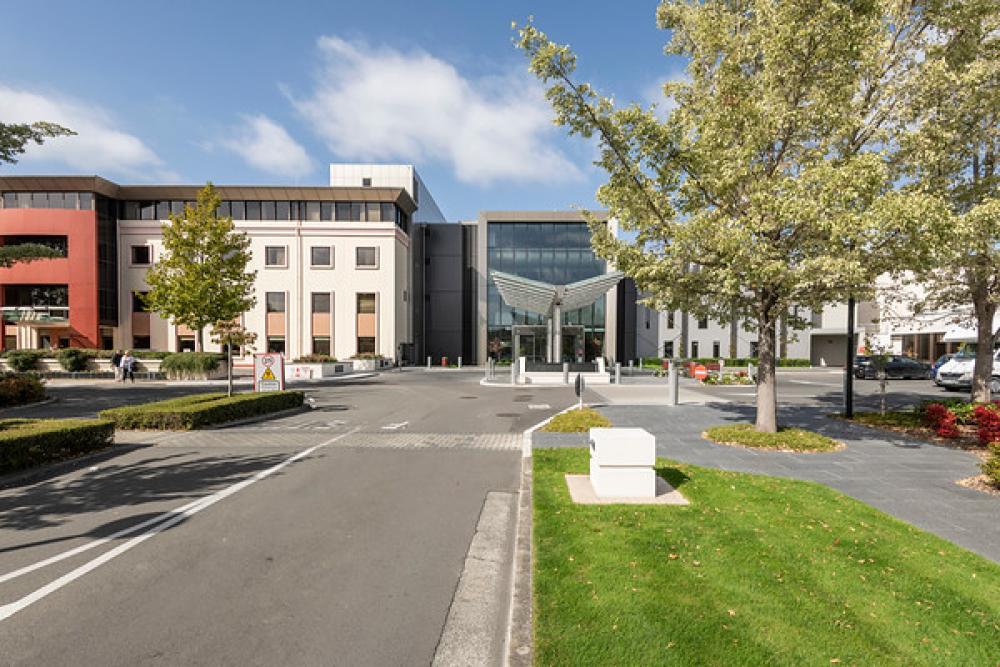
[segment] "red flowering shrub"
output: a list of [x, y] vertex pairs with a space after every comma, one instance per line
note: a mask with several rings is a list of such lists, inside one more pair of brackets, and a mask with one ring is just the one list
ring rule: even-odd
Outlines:
[[980, 441], [983, 445], [987, 445], [1000, 442], [1000, 409], [995, 404], [991, 405], [977, 405], [974, 411], [978, 428], [978, 436]]
[[956, 425], [957, 418], [955, 414], [943, 404], [937, 403], [931, 403], [924, 408], [924, 418], [927, 425], [934, 429], [938, 436], [946, 438], [955, 438], [959, 436], [959, 432]]

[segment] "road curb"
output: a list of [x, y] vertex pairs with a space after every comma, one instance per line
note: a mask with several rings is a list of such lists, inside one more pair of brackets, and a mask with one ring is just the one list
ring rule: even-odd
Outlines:
[[303, 405], [276, 412], [273, 412], [215, 425], [209, 428], [199, 429], [194, 429], [201, 431], [222, 430], [233, 427], [257, 423], [271, 419], [280, 418], [308, 411], [313, 409], [306, 405]]
[[504, 666], [509, 667], [529, 667], [533, 664], [532, 573], [532, 531], [533, 527], [532, 516], [533, 457], [522, 458], [522, 469], [515, 529], [515, 546], [512, 565], [511, 592], [504, 650]]
[[139, 443], [131, 444], [120, 444], [114, 443], [109, 446], [95, 451], [88, 452], [80, 456], [69, 459], [44, 464], [20, 471], [11, 472], [0, 477], [0, 490], [31, 484], [53, 477], [72, 472], [92, 464], [98, 460], [106, 460], [135, 450], [153, 446]]

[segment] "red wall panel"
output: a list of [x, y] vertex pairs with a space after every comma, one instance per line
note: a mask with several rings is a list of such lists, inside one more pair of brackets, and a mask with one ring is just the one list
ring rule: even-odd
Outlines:
[[[68, 257], [33, 261], [0, 270], [0, 286], [8, 284], [67, 284], [69, 293], [70, 324], [75, 334], [71, 339], [74, 346], [98, 347], [99, 337], [97, 221], [95, 212], [54, 209], [0, 209], [0, 235], [65, 235], [68, 242]], [[0, 289], [0, 299], [4, 298]]]

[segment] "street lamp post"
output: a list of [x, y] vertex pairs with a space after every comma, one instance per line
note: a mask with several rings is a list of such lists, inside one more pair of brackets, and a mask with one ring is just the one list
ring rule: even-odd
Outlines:
[[853, 382], [854, 378], [853, 371], [855, 344], [855, 300], [852, 295], [848, 300], [847, 331], [847, 341], [844, 386], [844, 416], [849, 419], [853, 418], [854, 410], [854, 403]]

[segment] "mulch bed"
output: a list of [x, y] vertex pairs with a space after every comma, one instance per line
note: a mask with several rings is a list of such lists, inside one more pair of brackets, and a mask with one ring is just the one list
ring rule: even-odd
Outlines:
[[955, 481], [958, 485], [995, 496], [1000, 498], [1000, 489], [989, 482], [986, 475], [980, 475], [969, 477]]

